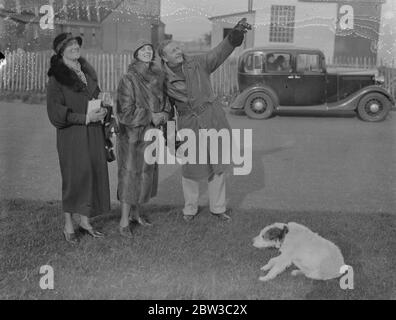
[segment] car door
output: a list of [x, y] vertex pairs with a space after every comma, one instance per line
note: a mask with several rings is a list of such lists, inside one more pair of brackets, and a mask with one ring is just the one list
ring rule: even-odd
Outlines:
[[299, 106], [313, 106], [325, 103], [326, 99], [326, 74], [325, 69], [322, 65], [322, 57], [317, 53], [296, 53], [295, 73], [293, 74], [294, 88], [294, 105]]
[[[294, 78], [292, 66], [291, 62], [292, 57], [291, 54], [283, 52], [271, 52], [266, 55], [266, 81], [265, 85], [270, 87], [274, 90], [278, 97], [280, 105], [286, 106], [293, 105], [294, 99], [294, 84], [293, 82]], [[283, 61], [282, 63], [279, 61]]]

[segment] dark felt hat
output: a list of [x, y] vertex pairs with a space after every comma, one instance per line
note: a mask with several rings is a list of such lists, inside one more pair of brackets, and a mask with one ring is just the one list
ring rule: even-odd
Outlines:
[[61, 33], [54, 39], [53, 44], [53, 50], [54, 50], [56, 54], [60, 54], [64, 49], [67, 43], [72, 40], [77, 40], [78, 43], [81, 48], [82, 42], [83, 42], [81, 37], [77, 36], [73, 36], [72, 33]]

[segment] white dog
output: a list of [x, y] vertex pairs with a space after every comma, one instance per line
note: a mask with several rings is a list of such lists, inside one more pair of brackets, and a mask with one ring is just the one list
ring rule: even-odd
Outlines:
[[257, 248], [264, 248], [273, 247], [278, 248], [281, 253], [280, 255], [270, 260], [261, 270], [265, 271], [269, 271], [266, 276], [258, 278], [262, 281], [267, 281], [273, 279], [288, 267], [293, 264], [299, 269], [292, 271], [292, 275], [304, 274], [306, 277], [318, 280], [327, 280], [339, 277], [341, 276], [341, 268], [345, 265], [343, 257], [339, 248], [333, 243], [323, 238], [306, 227], [296, 223], [292, 222], [287, 224], [277, 223], [268, 226], [263, 229], [258, 236], [253, 239], [253, 246]]

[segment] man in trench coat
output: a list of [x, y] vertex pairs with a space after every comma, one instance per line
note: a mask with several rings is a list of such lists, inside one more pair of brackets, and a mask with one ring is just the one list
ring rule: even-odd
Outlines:
[[[221, 104], [216, 99], [211, 85], [210, 76], [227, 58], [233, 51], [237, 47], [243, 43], [245, 32], [251, 27], [246, 23], [246, 19], [242, 19], [219, 45], [206, 54], [191, 56], [185, 55], [176, 43], [172, 41], [166, 41], [160, 44], [158, 53], [162, 61], [164, 70], [166, 74], [165, 86], [168, 97], [174, 102], [178, 116], [178, 130], [185, 129], [193, 129], [197, 142], [196, 154], [197, 160], [195, 164], [187, 163], [182, 166], [182, 183], [185, 202], [183, 213], [186, 221], [191, 221], [198, 212], [199, 188], [199, 180], [208, 179], [209, 204], [211, 213], [222, 220], [230, 220], [230, 210], [226, 208], [225, 180], [224, 175], [230, 164], [223, 161], [222, 146], [223, 141], [219, 139], [217, 163], [210, 163], [210, 155], [208, 151], [208, 164], [199, 164], [199, 150], [198, 146], [199, 136], [199, 129], [214, 129], [218, 131], [224, 129], [229, 131], [231, 137], [231, 129]], [[230, 146], [225, 146], [230, 150]]]

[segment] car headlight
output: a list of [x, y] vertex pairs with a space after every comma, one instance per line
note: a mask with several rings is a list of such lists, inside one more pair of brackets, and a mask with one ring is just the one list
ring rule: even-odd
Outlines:
[[383, 84], [385, 83], [385, 79], [384, 76], [380, 75], [376, 75], [375, 78], [375, 82], [379, 84]]

